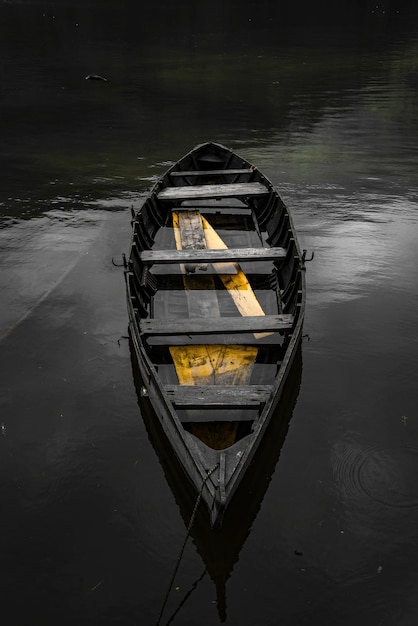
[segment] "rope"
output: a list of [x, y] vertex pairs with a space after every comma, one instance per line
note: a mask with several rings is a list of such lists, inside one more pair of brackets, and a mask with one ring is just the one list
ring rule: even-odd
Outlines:
[[207, 569], [205, 568], [203, 572], [200, 576], [193, 584], [180, 603], [177, 608], [169, 619], [166, 623], [166, 626], [168, 626], [172, 623], [176, 616], [179, 612], [190, 596], [207, 573]]
[[178, 558], [166, 593], [162, 606], [160, 613], [156, 622], [156, 626], [160, 624], [164, 610], [176, 576], [190, 533], [194, 523], [198, 507], [202, 496], [203, 490], [207, 481], [215, 470], [216, 470], [219, 464], [216, 464], [207, 474], [207, 476], [203, 479], [201, 488], [197, 497], [190, 520], [187, 528], [187, 532]]

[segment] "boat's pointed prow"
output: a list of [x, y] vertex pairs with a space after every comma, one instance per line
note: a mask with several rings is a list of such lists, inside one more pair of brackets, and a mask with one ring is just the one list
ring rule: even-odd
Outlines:
[[216, 502], [210, 513], [210, 522], [211, 526], [214, 530], [219, 529], [222, 525], [224, 515], [225, 511], [225, 503], [220, 502]]

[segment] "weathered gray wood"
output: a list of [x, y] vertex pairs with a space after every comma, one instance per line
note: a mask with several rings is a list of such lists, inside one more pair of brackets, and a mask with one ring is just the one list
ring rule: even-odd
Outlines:
[[227, 175], [250, 174], [254, 172], [254, 168], [243, 168], [241, 169], [229, 169], [207, 170], [200, 170], [180, 171], [170, 172], [170, 176], [173, 177], [196, 176]]
[[196, 386], [174, 385], [166, 385], [165, 389], [170, 399], [177, 408], [223, 408], [258, 407], [267, 401], [271, 394], [273, 389], [272, 385], [218, 385]]
[[[207, 264], [187, 264], [181, 268], [184, 272], [183, 279], [188, 305], [188, 309], [190, 317], [196, 317], [205, 318], [209, 316], [216, 317], [220, 317], [219, 305], [216, 291], [213, 276], [209, 274], [194, 274], [196, 269], [207, 270]], [[178, 219], [179, 233], [175, 236], [181, 240], [177, 244], [181, 244], [181, 248], [185, 250], [206, 249], [206, 242], [201, 217], [199, 211], [178, 211]], [[205, 297], [203, 298], [199, 290], [205, 288]]]
[[181, 211], [173, 212], [173, 216], [177, 215], [178, 221], [179, 237], [180, 241], [177, 241], [177, 249], [191, 250], [198, 249], [206, 249], [206, 242], [200, 212], [196, 210]]
[[212, 249], [174, 250], [147, 250], [141, 251], [140, 256], [141, 261], [145, 264], [156, 264], [203, 263], [239, 262], [252, 261], [267, 261], [281, 259], [285, 258], [287, 252], [285, 248], [279, 247], [273, 248]]
[[190, 318], [182, 319], [144, 319], [140, 320], [140, 332], [146, 335], [197, 335], [229, 333], [237, 333], [272, 332], [291, 329], [294, 321], [293, 315], [287, 314], [277, 315], [213, 318], [205, 319]]
[[[200, 424], [213, 422], [218, 420], [224, 422], [254, 422], [254, 415], [252, 414], [258, 407], [250, 407], [253, 411], [244, 411], [242, 406], [238, 407], [239, 411], [228, 405], [227, 410], [222, 410], [222, 407], [215, 407], [210, 410], [197, 409], [193, 409], [189, 407], [184, 412], [179, 418], [182, 423], [198, 423]], [[175, 409], [179, 411], [180, 407]], [[240, 415], [236, 415], [238, 411]], [[219, 417], [216, 416], [218, 412]]]
[[284, 337], [277, 332], [270, 334], [265, 338], [256, 338], [250, 334], [244, 332], [242, 333], [230, 333], [206, 335], [188, 335], [184, 334], [178, 335], [146, 335], [147, 343], [151, 346], [156, 346], [167, 347], [168, 343], [171, 346], [182, 346], [203, 345], [250, 345], [257, 347], [268, 345], [273, 345], [277, 347], [283, 345]]
[[270, 192], [266, 186], [257, 182], [252, 183], [245, 183], [205, 185], [195, 185], [172, 187], [166, 187], [157, 196], [159, 200], [166, 201], [207, 198], [215, 198], [247, 196], [258, 196], [266, 194]]

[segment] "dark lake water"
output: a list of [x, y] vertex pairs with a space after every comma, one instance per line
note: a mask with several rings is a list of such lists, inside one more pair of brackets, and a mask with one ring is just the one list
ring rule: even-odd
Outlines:
[[[316, 253], [307, 270], [308, 292], [304, 342], [282, 409], [282, 426], [273, 433], [222, 534], [208, 533], [200, 515], [186, 548], [160, 624], [180, 625], [283, 626], [331, 625], [410, 626], [418, 623], [418, 148], [418, 11], [414, 1], [293, 3], [289, 2], [153, 2], [144, 7], [129, 1], [12, 1], [0, 1], [0, 225], [0, 371], [1, 622], [6, 626], [91, 626], [156, 624], [186, 532], [192, 501], [183, 493], [153, 430], [152, 418], [139, 410], [127, 333], [127, 317], [122, 270], [111, 263], [129, 247], [131, 206], [137, 207], [155, 178], [197, 143], [216, 139], [255, 163], [275, 184], [291, 210], [302, 247]], [[107, 81], [85, 81], [88, 74], [101, 74]]]

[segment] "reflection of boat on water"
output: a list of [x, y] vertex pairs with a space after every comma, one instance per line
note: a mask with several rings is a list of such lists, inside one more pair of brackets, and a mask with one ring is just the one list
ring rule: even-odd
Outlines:
[[[297, 399], [301, 382], [302, 364], [301, 347], [299, 343], [284, 392], [261, 445], [258, 449], [250, 467], [234, 496], [224, 516], [222, 526], [214, 530], [210, 525], [205, 507], [199, 505], [193, 524], [190, 529], [190, 535], [210, 577], [216, 588], [218, 614], [222, 622], [226, 619], [226, 584], [239, 557], [240, 552], [248, 536], [276, 467]], [[182, 470], [178, 460], [170, 453], [171, 448], [166, 436], [157, 419], [149, 398], [143, 394], [144, 384], [139, 371], [134, 348], [131, 342], [131, 354], [133, 371], [139, 406], [150, 441], [158, 457], [187, 529], [190, 522], [196, 501], [196, 494], [191, 485], [180, 479]]]
[[170, 454], [181, 463], [185, 482], [191, 483], [207, 505], [212, 526], [218, 527], [264, 436], [282, 395], [301, 335], [305, 308], [305, 255], [300, 251], [290, 214], [271, 182], [253, 165], [224, 146], [210, 142], [196, 147], [171, 167], [154, 186], [141, 209], [132, 216], [133, 235], [125, 272], [130, 329], [138, 364], [150, 402], [171, 446]]

